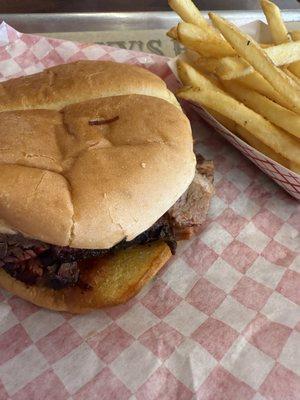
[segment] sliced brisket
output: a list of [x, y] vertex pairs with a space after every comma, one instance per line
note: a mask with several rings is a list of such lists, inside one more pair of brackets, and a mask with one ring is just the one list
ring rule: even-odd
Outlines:
[[85, 259], [104, 256], [133, 245], [142, 244], [146, 244], [156, 240], [164, 240], [170, 247], [174, 254], [177, 245], [172, 230], [167, 217], [162, 217], [153, 226], [130, 242], [122, 241], [110, 249], [104, 250], [97, 250], [77, 249], [66, 247], [55, 246], [34, 240], [27, 239], [21, 235], [0, 235], [0, 267], [3, 267], [5, 271], [15, 278], [27, 284], [32, 285], [37, 284], [57, 289], [77, 285], [81, 286], [78, 262]]
[[197, 165], [194, 179], [188, 189], [172, 207], [168, 212], [175, 234], [176, 240], [186, 240], [197, 233], [201, 230], [201, 226], [206, 219], [207, 214], [212, 196], [214, 191], [213, 182], [213, 173], [214, 169], [212, 161], [205, 161], [201, 156], [197, 156]]

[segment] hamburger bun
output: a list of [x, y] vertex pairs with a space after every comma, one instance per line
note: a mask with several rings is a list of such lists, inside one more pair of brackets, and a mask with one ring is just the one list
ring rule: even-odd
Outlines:
[[[150, 73], [136, 67], [95, 61], [107, 78], [111, 67], [116, 76], [110, 83], [110, 96], [75, 103], [79, 98], [69, 98], [69, 104], [60, 110], [41, 109], [5, 111], [0, 114], [0, 218], [8, 229], [51, 244], [81, 248], [109, 248], [124, 239], [131, 240], [147, 229], [175, 203], [192, 181], [195, 171], [195, 158], [189, 121], [180, 109], [162, 98], [140, 94], [126, 94], [132, 90], [132, 82], [124, 82], [124, 71], [130, 71], [129, 76], [138, 71], [138, 81], [141, 86], [140, 91], [145, 89], [153, 95], [160, 81], [167, 97], [168, 91], [161, 80]], [[33, 76], [19, 79], [27, 80], [27, 92], [31, 94], [31, 85], [35, 86], [37, 79]], [[76, 71], [79, 63], [60, 66], [71, 72], [73, 64]], [[113, 122], [94, 125], [95, 121], [109, 121], [115, 118]], [[117, 95], [111, 96], [114, 82]], [[124, 95], [120, 95], [120, 77]], [[48, 76], [47, 72], [37, 75]]]
[[[98, 61], [82, 61], [51, 68], [35, 75], [15, 79], [0, 84], [0, 233], [16, 233], [54, 245], [85, 249], [109, 249], [122, 240], [130, 241], [153, 225], [177, 200], [187, 189], [195, 174], [195, 159], [190, 124], [173, 95], [162, 80], [150, 72], [136, 66]], [[59, 291], [40, 286], [28, 286], [12, 277], [0, 267], [0, 286], [34, 303], [48, 308], [73, 312], [81, 312], [126, 301], [140, 289], [144, 283], [162, 267], [171, 255], [169, 247], [164, 243], [158, 242], [150, 245], [120, 251], [105, 258], [82, 263], [81, 270], [88, 282], [93, 282], [93, 290], [85, 292], [78, 287], [63, 289]]]
[[92, 99], [130, 94], [141, 94], [161, 98], [178, 107], [180, 107], [174, 95], [166, 88], [166, 84], [157, 76], [143, 68], [137, 66], [106, 61], [98, 61], [82, 60], [76, 62], [55, 66], [33, 75], [13, 79], [0, 83], [0, 111], [34, 109], [48, 109], [59, 110], [68, 105]]

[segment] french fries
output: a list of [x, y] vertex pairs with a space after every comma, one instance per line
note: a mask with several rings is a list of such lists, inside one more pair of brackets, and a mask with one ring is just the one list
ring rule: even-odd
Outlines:
[[280, 69], [274, 65], [270, 59], [254, 40], [248, 35], [238, 30], [234, 25], [212, 13], [208, 13], [214, 25], [215, 25], [240, 56], [247, 60], [274, 88], [276, 90], [287, 100], [288, 100], [293, 111], [300, 113], [300, 92], [294, 82]]
[[169, 4], [179, 15], [183, 21], [169, 31], [167, 35], [182, 43], [186, 48], [184, 55], [177, 62], [178, 77], [185, 86], [176, 93], [181, 98], [202, 106], [221, 124], [250, 145], [284, 166], [299, 174], [300, 171], [300, 31], [288, 31], [281, 17], [279, 8], [268, 0], [261, 0], [261, 5], [266, 16], [273, 40], [273, 44], [258, 43], [229, 22], [212, 13], [208, 13], [214, 28], [209, 25], [191, 0], [169, 0]]
[[[240, 83], [258, 92], [284, 107], [288, 109], [293, 109], [290, 106], [289, 102], [284, 99], [272, 86], [265, 78], [261, 76], [258, 72], [254, 71], [253, 73], [234, 79]], [[191, 50], [186, 50], [184, 54], [184, 58], [197, 69], [202, 72], [209, 73], [213, 73], [221, 79], [221, 72], [219, 68], [220, 64], [218, 59], [201, 57], [199, 54]]]
[[[237, 78], [248, 75], [254, 72], [253, 67], [246, 61], [237, 56], [229, 57], [224, 57], [219, 59], [215, 59], [214, 69], [211, 72], [215, 73], [220, 79], [225, 80], [237, 79]], [[200, 63], [205, 70], [205, 59]], [[206, 63], [209, 65], [213, 65], [212, 60], [210, 63]]]
[[207, 77], [199, 72], [189, 64], [184, 61], [179, 59], [177, 62], [177, 69], [180, 80], [187, 86], [198, 87], [202, 89], [221, 90], [216, 80]]
[[[213, 58], [199, 58], [199, 65], [200, 65], [209, 72], [215, 73], [220, 79], [226, 80], [237, 79], [237, 78], [251, 74], [255, 72], [254, 68], [249, 63], [236, 54], [235, 56], [227, 56], [219, 59]], [[290, 42], [275, 46], [271, 46], [265, 49], [265, 52], [276, 66], [281, 66], [293, 63], [300, 60], [300, 41], [298, 42]]]
[[254, 73], [241, 78], [236, 79], [236, 81], [260, 93], [275, 102], [288, 109], [292, 110], [293, 108], [288, 101], [285, 100], [273, 87], [265, 78], [255, 71]]
[[263, 153], [268, 157], [274, 160], [287, 168], [293, 169], [300, 169], [296, 164], [292, 165], [292, 163], [287, 159], [279, 154], [275, 152], [269, 147], [267, 146], [254, 136], [242, 126], [237, 124], [233, 121], [219, 113], [214, 110], [210, 109], [206, 107], [206, 109], [219, 123], [225, 127], [230, 131], [235, 133], [239, 137], [251, 146], [255, 148]]
[[[168, 36], [179, 41], [184, 45], [197, 52], [203, 57], [198, 60], [199, 66], [203, 67], [206, 71], [215, 73], [222, 79], [228, 80], [235, 79], [251, 74], [255, 72], [254, 68], [246, 61], [238, 55], [230, 56], [230, 54], [234, 54], [233, 49], [224, 44], [224, 40], [217, 36], [211, 35], [195, 26], [190, 24], [182, 23], [177, 27], [171, 28], [167, 33]], [[264, 50], [267, 55], [276, 66], [280, 66], [294, 63], [300, 60], [300, 41], [296, 42], [283, 43], [276, 46], [270, 46]], [[226, 56], [219, 58], [222, 53]], [[179, 34], [177, 33], [179, 29]]]
[[[291, 37], [288, 32], [283, 20], [282, 19], [280, 9], [274, 4], [268, 0], [261, 0], [261, 5], [264, 13], [268, 22], [272, 37], [274, 42], [278, 44], [288, 42], [291, 40], [295, 40], [296, 34]], [[289, 67], [289, 70], [295, 75], [300, 78], [300, 63], [298, 62]]]
[[235, 53], [231, 46], [221, 37], [216, 35], [212, 34], [208, 31], [195, 25], [183, 22], [180, 22], [177, 27], [177, 31], [178, 41], [187, 47], [197, 52], [202, 55], [207, 56], [219, 58], [229, 55], [234, 55]]
[[299, 162], [300, 158], [300, 147], [298, 141], [282, 130], [276, 127], [257, 113], [250, 109], [227, 94], [216, 90], [207, 89], [203, 90], [194, 87], [180, 89], [177, 94], [180, 98], [191, 101], [214, 110], [244, 127], [259, 140], [279, 154], [293, 162]]
[[242, 102], [248, 107], [260, 114], [271, 122], [285, 130], [296, 137], [300, 139], [300, 116], [268, 99], [268, 98], [236, 82], [232, 81], [222, 82], [228, 92], [234, 96], [237, 99]]

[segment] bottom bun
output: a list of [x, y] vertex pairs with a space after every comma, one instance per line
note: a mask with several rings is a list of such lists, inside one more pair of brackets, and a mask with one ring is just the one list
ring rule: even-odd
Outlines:
[[165, 264], [171, 256], [171, 252], [168, 246], [163, 242], [156, 242], [146, 245], [140, 245], [117, 252], [115, 254], [96, 259], [90, 260], [81, 264], [81, 280], [84, 284], [88, 284], [92, 288], [84, 290], [77, 287], [66, 288], [61, 290], [56, 290], [45, 287], [35, 286], [29, 286], [20, 281], [16, 280], [0, 268], [0, 286], [24, 299], [33, 303], [39, 306], [58, 311], [65, 311], [73, 313], [82, 313], [108, 306], [124, 303], [137, 294], [140, 290]]

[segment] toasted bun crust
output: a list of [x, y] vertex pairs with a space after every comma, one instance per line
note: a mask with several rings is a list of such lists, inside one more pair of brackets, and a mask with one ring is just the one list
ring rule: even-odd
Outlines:
[[42, 307], [58, 311], [65, 311], [73, 313], [84, 313], [92, 310], [125, 302], [138, 293], [143, 286], [162, 268], [171, 256], [170, 248], [164, 243], [157, 242], [152, 244], [124, 250], [103, 259], [93, 260], [91, 265], [86, 268], [86, 264], [82, 266], [81, 275], [82, 280], [92, 285], [92, 289], [84, 291], [76, 287], [59, 290], [55, 290], [44, 287], [32, 286], [26, 286], [24, 283], [13, 278], [0, 268], [0, 286], [24, 299]]
[[[99, 98], [75, 104], [71, 103], [82, 99], [78, 82], [74, 82], [74, 98], [68, 100], [70, 104], [61, 110], [34, 110], [8, 111], [0, 113], [0, 219], [5, 230], [18, 231], [30, 237], [54, 244], [82, 248], [110, 248], [122, 239], [131, 240], [147, 229], [168, 210], [188, 187], [194, 176], [195, 166], [190, 125], [182, 111], [169, 102], [152, 96], [162, 81], [150, 73], [136, 67], [101, 62], [96, 62], [93, 66], [99, 65], [100, 75], [103, 68], [111, 79], [107, 84], [110, 88], [109, 97]], [[26, 89], [22, 85], [27, 100], [21, 99], [24, 105], [29, 108], [28, 98], [33, 99], [33, 88], [41, 79], [39, 74], [27, 79]], [[134, 82], [124, 80], [134, 76], [143, 90], [147, 89], [151, 96], [137, 94], [111, 95], [120, 91], [133, 90]], [[54, 73], [44, 72], [44, 76], [52, 78], [51, 94], [57, 87], [58, 99], [64, 90], [58, 83], [62, 84]], [[89, 121], [113, 119], [113, 122], [92, 126]], [[76, 79], [71, 65], [59, 67], [66, 73], [65, 69]], [[51, 108], [59, 107], [53, 105], [56, 97], [50, 94]], [[72, 64], [76, 72], [79, 65], [83, 66], [86, 62]], [[51, 71], [62, 71], [57, 66]], [[17, 83], [10, 80], [11, 88]], [[98, 96], [102, 88], [99, 83]], [[115, 76], [110, 76], [112, 70]], [[5, 85], [10, 88], [8, 81]]]

